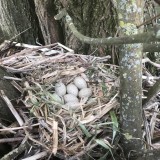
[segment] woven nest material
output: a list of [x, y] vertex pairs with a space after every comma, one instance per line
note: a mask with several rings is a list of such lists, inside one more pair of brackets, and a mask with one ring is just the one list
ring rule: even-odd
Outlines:
[[[89, 55], [80, 55], [74, 54], [73, 50], [66, 47], [61, 44], [58, 43], [43, 47], [31, 46], [23, 44], [16, 44], [17, 47], [23, 47], [23, 50], [7, 57], [1, 58], [1, 66], [5, 67], [9, 72], [18, 73], [24, 77], [18, 78], [13, 78], [15, 87], [22, 93], [22, 98], [21, 100], [29, 111], [27, 114], [29, 121], [24, 123], [29, 123], [34, 126], [33, 116], [38, 120], [38, 129], [39, 139], [33, 139], [31, 130], [30, 133], [30, 140], [57, 155], [62, 155], [65, 157], [70, 157], [81, 156], [87, 152], [85, 151], [91, 151], [95, 154], [100, 155], [100, 150], [103, 155], [102, 150], [112, 148], [114, 136], [113, 126], [116, 126], [113, 121], [114, 113], [110, 114], [109, 111], [114, 110], [116, 113], [119, 104], [116, 98], [118, 94], [119, 86], [119, 81], [117, 77], [117, 66], [111, 65], [107, 63], [110, 57], [111, 56], [101, 57], [97, 57]], [[92, 95], [84, 101], [79, 98], [80, 104], [76, 109], [65, 108], [65, 105], [55, 101], [53, 95], [55, 91], [55, 83], [62, 82], [66, 85], [73, 82], [76, 76], [81, 76], [87, 83], [87, 87], [92, 89]], [[99, 147], [94, 150], [98, 145]]]

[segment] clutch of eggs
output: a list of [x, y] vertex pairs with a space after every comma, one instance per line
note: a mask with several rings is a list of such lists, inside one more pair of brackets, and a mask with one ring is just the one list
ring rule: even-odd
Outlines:
[[61, 97], [57, 99], [58, 101], [56, 102], [59, 102], [62, 97], [65, 103], [66, 108], [71, 109], [78, 109], [76, 108], [80, 107], [79, 99], [84, 98], [88, 98], [92, 95], [92, 91], [91, 88], [87, 88], [87, 84], [85, 80], [80, 76], [79, 76], [77, 77], [73, 80], [73, 83], [71, 83], [66, 86], [64, 83], [60, 82], [55, 84], [55, 93], [53, 94], [57, 94], [57, 96]]

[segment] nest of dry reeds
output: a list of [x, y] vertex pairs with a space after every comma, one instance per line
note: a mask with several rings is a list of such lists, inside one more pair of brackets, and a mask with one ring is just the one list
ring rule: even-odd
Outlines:
[[[116, 98], [118, 94], [119, 86], [119, 81], [117, 73], [117, 66], [111, 65], [108, 62], [110, 56], [102, 57], [98, 57], [87, 55], [74, 54], [73, 50], [66, 47], [58, 43], [42, 47], [33, 46], [22, 44], [16, 44], [21, 50], [15, 54], [5, 57], [1, 59], [1, 65], [6, 68], [10, 72], [21, 75], [19, 78], [5, 77], [14, 81], [13, 85], [22, 93], [21, 100], [25, 106], [23, 114], [18, 117], [21, 126], [30, 125], [33, 129], [26, 128], [25, 131], [29, 139], [37, 145], [41, 146], [49, 152], [62, 157], [73, 159], [77, 157], [85, 155], [87, 151], [102, 158], [104, 153], [106, 153], [106, 149], [111, 151], [118, 125], [115, 112], [117, 112], [119, 104]], [[55, 89], [55, 83], [61, 81], [66, 85], [73, 82], [74, 77], [81, 76], [86, 80], [88, 87], [92, 89], [92, 96], [79, 106], [76, 110], [67, 109], [60, 103], [56, 102], [53, 96]], [[35, 127], [39, 138], [34, 138], [32, 132]]]

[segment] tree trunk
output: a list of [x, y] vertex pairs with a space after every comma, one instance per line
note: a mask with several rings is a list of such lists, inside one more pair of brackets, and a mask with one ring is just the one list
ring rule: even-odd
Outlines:
[[59, 22], [54, 19], [54, 17], [57, 13], [56, 8], [55, 10], [55, 5], [53, 0], [44, 0], [42, 1], [38, 0], [34, 0], [35, 4], [36, 14], [37, 14], [40, 26], [43, 36], [45, 44], [49, 44], [59, 42], [63, 43], [63, 32], [62, 28], [59, 23]]
[[[120, 55], [120, 82], [121, 88], [120, 86], [121, 108], [121, 126], [122, 132], [125, 136], [125, 137], [122, 142], [124, 147], [124, 150], [127, 156], [131, 151], [138, 151], [142, 149], [143, 147], [142, 132], [142, 128], [141, 128], [143, 123], [142, 114], [142, 53], [143, 47], [142, 49], [142, 44], [130, 44], [128, 45], [124, 45], [121, 50]], [[121, 29], [121, 36], [126, 35], [131, 35], [143, 32], [143, 28], [138, 30], [136, 26], [137, 24], [141, 24], [143, 20], [143, 11], [144, 1], [134, 0], [136, 1], [129, 0], [124, 3], [124, 1], [122, 0], [118, 0], [118, 4], [117, 6], [119, 13], [119, 22]]]
[[[36, 38], [37, 38], [42, 42], [43, 42], [37, 22], [38, 22], [34, 10], [34, 4], [32, 1], [24, 0], [1, 0], [0, 3], [0, 32], [1, 36], [0, 43], [7, 39], [7, 40], [12, 38], [27, 29], [29, 29], [27, 31], [19, 36], [15, 39], [12, 39], [15, 41], [32, 44], [36, 44]], [[19, 94], [17, 90], [12, 86], [8, 80], [3, 80], [3, 76], [9, 74], [1, 68], [0, 69], [0, 79], [1, 77], [0, 85], [0, 89], [4, 91], [7, 96], [11, 101], [12, 102], [18, 98]], [[14, 120], [14, 116], [13, 116], [5, 102], [0, 97], [0, 118], [8, 121], [12, 121]]]
[[[73, 22], [76, 27], [78, 31], [84, 35], [95, 38], [105, 38], [110, 36], [114, 36], [117, 29], [116, 27], [117, 25], [117, 15], [116, 10], [114, 6], [114, 4], [112, 0], [100, 0], [102, 1], [96, 0], [80, 0], [82, 1], [68, 0], [69, 1], [60, 0], [61, 2], [62, 3], [57, 3], [60, 1], [58, 0], [55, 2], [58, 8], [62, 8], [59, 6], [63, 6], [64, 9], [65, 7], [67, 11], [73, 20]], [[65, 41], [66, 45], [75, 50], [76, 53], [89, 54], [90, 54], [96, 50], [96, 54], [100, 56], [101, 55], [107, 55], [111, 54], [111, 48], [113, 47], [109, 47], [105, 46], [101, 47], [97, 44], [98, 45], [91, 45], [80, 42], [71, 32], [68, 28], [68, 27], [64, 22], [65, 30]]]
[[[47, 44], [57, 42], [62, 42], [62, 36], [60, 40], [60, 38], [58, 30], [60, 28], [57, 24], [58, 22], [54, 20], [54, 14], [55, 10], [51, 8], [53, 7], [52, 4], [54, 1], [49, 0], [41, 1], [37, 2], [36, 0], [34, 1], [43, 9], [39, 11], [42, 12], [42, 17], [41, 14], [37, 11], [38, 17], [38, 19], [35, 11], [35, 5], [33, 0], [0, 0], [0, 35], [1, 35], [0, 39], [0, 43], [1, 43], [5, 40], [9, 40], [25, 30], [28, 29], [27, 31], [13, 39], [14, 41], [26, 43], [31, 44], [36, 44], [36, 40], [44, 45], [44, 41]], [[0, 67], [0, 90], [3, 90], [5, 94], [9, 99], [15, 108], [16, 104], [17, 105], [16, 101], [19, 98], [20, 94], [11, 84], [9, 80], [5, 80], [4, 81], [3, 76], [12, 76]], [[15, 118], [6, 104], [0, 96], [0, 122], [11, 122], [15, 120]], [[5, 144], [0, 144], [0, 157], [8, 151]], [[36, 4], [36, 10], [37, 9], [39, 9], [37, 6]], [[46, 17], [44, 16], [43, 18], [43, 12]], [[41, 20], [43, 19], [44, 21]], [[40, 21], [40, 26], [39, 24]], [[47, 38], [45, 37], [48, 36]]]
[[36, 40], [36, 38], [40, 41], [42, 42], [42, 39], [41, 34], [39, 28], [39, 24], [37, 24], [37, 19], [36, 15], [34, 11], [34, 4], [32, 1], [24, 0], [1, 0], [0, 3], [0, 22], [1, 20], [0, 27], [0, 32], [2, 36], [1, 37], [0, 42], [2, 42], [7, 39], [10, 39], [26, 29], [31, 28], [19, 36], [18, 37], [16, 40], [20, 42], [32, 44], [35, 44]]

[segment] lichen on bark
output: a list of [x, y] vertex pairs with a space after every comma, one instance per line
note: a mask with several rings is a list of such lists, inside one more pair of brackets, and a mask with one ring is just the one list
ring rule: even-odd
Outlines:
[[[143, 145], [142, 144], [142, 129], [141, 127], [143, 122], [142, 115], [142, 48], [142, 44], [127, 44], [129, 45], [125, 45], [121, 48], [120, 55], [120, 80], [121, 86], [120, 86], [121, 108], [121, 126], [122, 132], [124, 135], [129, 134], [132, 138], [127, 140], [125, 136], [122, 143], [124, 147], [124, 152], [128, 153], [132, 150], [137, 151], [141, 149], [142, 149]], [[143, 11], [144, 1], [142, 0], [141, 1], [137, 0], [117, 0], [117, 4], [119, 20], [120, 30], [121, 28], [120, 35], [120, 36], [129, 35], [127, 36], [143, 32], [143, 28], [142, 28], [138, 30], [136, 26], [137, 25], [143, 22]]]

